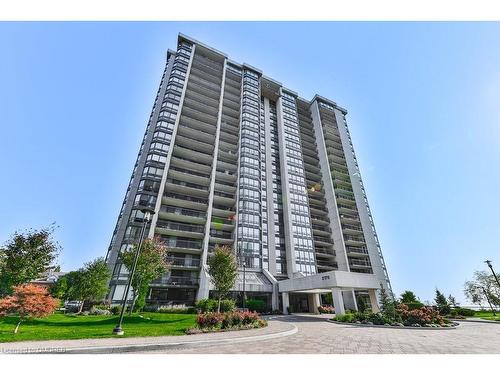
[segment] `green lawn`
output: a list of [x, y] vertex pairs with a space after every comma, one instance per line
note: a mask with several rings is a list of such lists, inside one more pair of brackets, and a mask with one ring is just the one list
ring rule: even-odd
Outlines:
[[195, 326], [196, 314], [176, 314], [150, 313], [134, 314], [130, 317], [125, 316], [123, 326], [125, 332], [123, 336], [112, 335], [112, 331], [118, 320], [118, 316], [79, 316], [70, 314], [66, 315], [57, 313], [46, 318], [22, 322], [18, 334], [13, 333], [15, 326], [19, 320], [15, 317], [0, 318], [0, 342], [6, 342], [36, 340], [73, 339], [145, 336], [184, 335], [186, 329]]
[[490, 320], [500, 321], [500, 312], [496, 312], [496, 316], [493, 316], [493, 313], [490, 311], [476, 311], [474, 318], [479, 318], [483, 319]]

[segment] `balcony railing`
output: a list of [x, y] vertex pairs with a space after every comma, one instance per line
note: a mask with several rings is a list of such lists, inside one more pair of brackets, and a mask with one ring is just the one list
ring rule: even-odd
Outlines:
[[342, 229], [350, 229], [362, 232], [363, 231], [361, 226], [357, 226], [344, 224], [342, 227], [344, 228]]
[[166, 197], [168, 197], [176, 199], [189, 201], [199, 203], [207, 204], [208, 202], [208, 200], [206, 199], [198, 198], [185, 195], [181, 194], [171, 193], [172, 192], [168, 192], [163, 195]]
[[344, 239], [347, 240], [361, 242], [365, 242], [363, 237], [358, 236], [344, 235]]
[[350, 259], [349, 261], [349, 265], [356, 266], [362, 266], [371, 267], [371, 265], [370, 261], [366, 260], [360, 260]]
[[203, 233], [204, 231], [204, 226], [201, 225], [176, 223], [160, 220], [157, 223], [157, 227], [161, 228], [166, 229], [181, 231], [199, 233]]
[[206, 218], [206, 213], [193, 210], [176, 207], [170, 206], [163, 206], [160, 208], [160, 212], [171, 213], [178, 215], [191, 216], [191, 217]]
[[161, 279], [161, 282], [168, 285], [189, 285], [189, 286], [193, 285], [197, 285], [199, 284], [199, 280], [198, 278], [194, 278], [182, 276], [169, 276], [171, 277]]
[[349, 253], [366, 254], [368, 254], [368, 252], [367, 248], [363, 247], [357, 247], [359, 248], [346, 246], [346, 251]]
[[181, 248], [192, 249], [201, 250], [202, 248], [202, 243], [198, 241], [178, 240], [174, 238], [169, 238], [165, 241], [165, 245], [168, 247], [175, 248]]
[[192, 259], [180, 257], [168, 257], [167, 260], [170, 264], [174, 266], [191, 267], [199, 267], [200, 263], [200, 259]]

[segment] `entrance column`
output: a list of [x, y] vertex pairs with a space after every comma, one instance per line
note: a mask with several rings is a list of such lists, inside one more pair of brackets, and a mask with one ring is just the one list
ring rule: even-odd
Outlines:
[[379, 312], [380, 310], [378, 303], [376, 292], [376, 290], [374, 289], [369, 289], [368, 292], [370, 300], [371, 308], [372, 312], [375, 313]]
[[313, 294], [309, 294], [308, 296], [309, 312], [311, 313], [318, 314], [319, 312], [320, 300], [319, 293], [315, 293]]
[[283, 292], [282, 295], [282, 303], [283, 311], [282, 311], [285, 315], [289, 314], [288, 310], [289, 304], [289, 293], [287, 292]]
[[345, 312], [344, 304], [342, 295], [342, 291], [338, 288], [333, 288], [332, 291], [332, 296], [335, 312], [336, 315], [344, 314]]

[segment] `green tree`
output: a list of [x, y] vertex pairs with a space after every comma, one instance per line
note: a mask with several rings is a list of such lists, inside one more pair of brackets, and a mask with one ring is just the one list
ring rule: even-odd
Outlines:
[[238, 268], [235, 256], [231, 247], [224, 245], [226, 246], [217, 246], [214, 251], [213, 255], [208, 260], [208, 264], [209, 268], [208, 272], [217, 292], [218, 302], [218, 312], [220, 312], [220, 305], [221, 299], [227, 295], [230, 290], [234, 287], [238, 272]]
[[380, 284], [381, 289], [380, 290], [379, 301], [380, 299], [380, 309], [382, 314], [393, 319], [395, 319], [394, 318], [396, 314], [396, 309], [395, 302], [388, 294], [386, 290], [383, 286], [383, 284]]
[[448, 302], [451, 307], [455, 308], [459, 306], [459, 303], [457, 302], [455, 297], [450, 294], [448, 297]]
[[367, 305], [364, 297], [362, 296], [357, 296], [356, 301], [357, 307], [359, 312], [365, 312], [367, 308]]
[[[130, 309], [130, 314], [135, 309], [140, 310], [144, 307], [150, 284], [152, 281], [168, 271], [170, 264], [167, 259], [168, 253], [167, 248], [161, 239], [156, 238], [144, 240], [142, 245], [132, 283], [132, 289], [133, 297]], [[131, 271], [137, 249], [136, 245], [122, 252], [121, 257], [123, 264]]]
[[55, 261], [60, 250], [60, 246], [53, 238], [53, 233], [56, 227], [52, 226], [38, 230], [30, 230], [23, 232], [15, 232], [11, 238], [0, 250], [0, 296], [11, 294], [14, 286], [24, 284], [37, 278]]
[[450, 313], [451, 309], [446, 298], [444, 294], [442, 294], [436, 287], [436, 292], [435, 301], [438, 311], [443, 315], [447, 315]]
[[464, 293], [467, 299], [473, 303], [481, 305], [488, 302], [488, 298], [491, 305], [500, 306], [500, 290], [493, 275], [485, 271], [476, 271], [474, 273], [473, 280], [467, 281], [464, 285]]
[[412, 291], [406, 290], [401, 295], [401, 303], [407, 304], [410, 303], [420, 302], [416, 296]]
[[77, 271], [70, 273], [67, 279], [69, 285], [66, 292], [67, 299], [73, 299], [81, 301], [79, 312], [83, 310], [84, 305], [86, 301], [95, 301], [103, 299], [105, 297], [108, 290], [108, 284], [111, 276], [111, 272], [104, 258], [100, 257], [92, 261], [85, 263], [84, 266]]

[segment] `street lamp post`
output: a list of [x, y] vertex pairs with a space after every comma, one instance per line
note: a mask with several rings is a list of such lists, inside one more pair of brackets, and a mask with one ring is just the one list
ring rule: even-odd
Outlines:
[[146, 230], [146, 226], [150, 219], [155, 213], [152, 209], [140, 209], [144, 214], [143, 222], [143, 226], [141, 231], [139, 244], [134, 256], [134, 260], [132, 268], [130, 271], [129, 276], [128, 282], [122, 299], [122, 306], [118, 323], [113, 330], [113, 334], [118, 335], [123, 335], [124, 333], [122, 326], [124, 314], [126, 308], [126, 304], [129, 292], [134, 275], [138, 261], [140, 253], [144, 239]]
[[244, 257], [243, 260], [243, 300], [242, 305], [243, 309], [245, 309], [246, 301], [246, 293], [245, 288], [246, 284], [246, 261]]
[[489, 296], [488, 291], [483, 287], [482, 286], [483, 293], [484, 293], [488, 303], [492, 312], [493, 316], [497, 316], [496, 315], [494, 308], [492, 306]]
[[495, 272], [494, 271], [492, 264], [492, 261], [490, 260], [486, 260], [485, 263], [487, 264], [491, 271], [500, 289], [500, 282]]
[[243, 296], [242, 301], [242, 308], [245, 309], [245, 303], [246, 297], [245, 293], [246, 281], [246, 261], [243, 254], [242, 255], [242, 251], [239, 251], [238, 253], [238, 257], [240, 261], [243, 265], [243, 279], [242, 292]]

